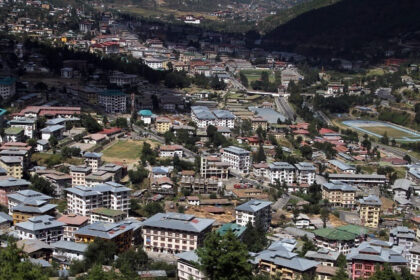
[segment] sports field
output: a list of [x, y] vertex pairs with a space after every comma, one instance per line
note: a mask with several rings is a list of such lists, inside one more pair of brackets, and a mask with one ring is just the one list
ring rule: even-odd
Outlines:
[[142, 145], [143, 141], [132, 141], [118, 141], [114, 144], [103, 151], [103, 159], [110, 162], [117, 161], [121, 161], [125, 160], [128, 162], [136, 161], [139, 159]]
[[269, 80], [270, 82], [274, 82], [275, 81], [275, 77], [272, 72], [273, 71], [265, 70], [260, 70], [257, 69], [253, 70], [242, 70], [241, 73], [242, 73], [247, 77], [249, 84], [254, 81], [259, 80], [261, 77], [261, 73], [264, 72], [268, 72], [269, 74]]
[[373, 136], [380, 138], [386, 133], [388, 137], [396, 140], [397, 141], [415, 142], [420, 141], [420, 133], [418, 132], [404, 127], [389, 123], [380, 121], [374, 121], [354, 120], [342, 121], [343, 124], [361, 132]]

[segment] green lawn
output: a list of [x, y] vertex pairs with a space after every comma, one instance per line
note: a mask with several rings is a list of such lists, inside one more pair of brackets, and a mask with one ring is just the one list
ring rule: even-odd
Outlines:
[[143, 141], [119, 141], [114, 144], [103, 151], [103, 155], [105, 160], [111, 160], [109, 161], [116, 160], [139, 160], [142, 145]]
[[31, 160], [37, 162], [38, 165], [44, 165], [51, 166], [65, 162], [66, 163], [74, 165], [79, 165], [83, 163], [83, 159], [81, 158], [74, 157], [68, 158], [63, 158], [60, 153], [55, 154], [43, 153], [35, 153], [31, 155]]
[[254, 81], [259, 80], [261, 76], [261, 73], [265, 71], [269, 73], [269, 80], [270, 82], [274, 82], [275, 81], [275, 77], [272, 71], [264, 70], [242, 70], [241, 73], [242, 73], [247, 77], [248, 81], [249, 84]]
[[405, 137], [411, 138], [414, 136], [411, 134], [409, 134], [403, 131], [391, 127], [383, 126], [379, 126], [371, 127], [365, 126], [367, 127], [361, 127], [364, 129], [377, 134], [380, 135], [384, 135], [385, 131], [387, 133], [388, 137], [394, 138], [398, 138]]

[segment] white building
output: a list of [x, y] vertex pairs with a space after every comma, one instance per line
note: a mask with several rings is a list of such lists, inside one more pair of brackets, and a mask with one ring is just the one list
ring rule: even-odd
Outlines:
[[88, 246], [88, 244], [82, 243], [78, 243], [70, 241], [60, 240], [60, 241], [50, 244], [53, 249], [53, 256], [56, 258], [70, 262], [75, 260], [82, 261], [84, 258], [84, 253], [86, 250]]
[[86, 166], [91, 167], [92, 171], [93, 172], [97, 172], [100, 165], [101, 165], [102, 161], [101, 162], [102, 154], [102, 153], [87, 152], [83, 154], [83, 157], [85, 161]]
[[311, 185], [315, 182], [316, 170], [315, 166], [311, 163], [307, 162], [301, 162], [297, 164], [295, 164], [296, 170], [296, 182], [300, 185]]
[[46, 243], [49, 244], [52, 242], [56, 242], [62, 239], [63, 235], [63, 229], [64, 223], [57, 221], [54, 217], [47, 215], [43, 215], [30, 218], [27, 221], [16, 224], [15, 226], [19, 239], [37, 239]]
[[105, 90], [107, 91], [100, 92], [98, 95], [98, 103], [106, 109], [104, 110], [108, 113], [125, 113], [126, 111], [127, 103], [127, 99], [126, 94], [118, 90]]
[[15, 79], [10, 77], [5, 77], [7, 78], [0, 78], [0, 95], [3, 100], [7, 100], [8, 99], [16, 94], [16, 88], [15, 83], [16, 85], [16, 81]]
[[122, 221], [126, 218], [127, 218], [127, 213], [123, 211], [105, 208], [97, 208], [92, 210], [91, 211], [90, 218], [90, 222], [91, 224], [97, 222], [99, 222], [118, 223]]
[[393, 243], [396, 246], [400, 246], [403, 250], [403, 256], [405, 257], [409, 254], [409, 250], [413, 247], [416, 235], [415, 231], [406, 227], [402, 226], [397, 227], [390, 230], [389, 241]]
[[296, 228], [303, 229], [301, 228], [308, 229], [315, 229], [315, 226], [312, 224], [310, 219], [306, 214], [300, 213], [298, 217], [294, 220]]
[[229, 164], [231, 168], [237, 171], [244, 173], [249, 173], [251, 162], [250, 152], [244, 149], [234, 146], [230, 146], [228, 147], [223, 149], [222, 158], [222, 162], [225, 162]]
[[163, 66], [165, 66], [167, 59], [160, 58], [156, 57], [148, 57], [150, 58], [145, 58], [144, 61], [146, 65], [155, 70], [160, 70], [166, 68]]
[[22, 117], [24, 118], [16, 118], [9, 121], [9, 125], [12, 127], [19, 127], [24, 129], [24, 135], [28, 137], [29, 138], [35, 138], [36, 128], [36, 119], [34, 118], [28, 118]]
[[204, 106], [191, 106], [191, 115], [192, 121], [196, 123], [198, 128], [205, 128], [210, 125], [221, 127], [234, 128], [235, 126], [235, 122], [236, 116], [227, 110], [218, 110], [210, 111], [208, 107]]
[[176, 154], [179, 158], [183, 157], [183, 147], [180, 145], [164, 145], [159, 148], [159, 157], [174, 157]]
[[87, 176], [92, 173], [92, 168], [89, 166], [71, 166], [70, 169], [70, 174], [72, 181], [72, 186], [82, 185], [86, 185], [86, 176]]
[[107, 182], [105, 183], [96, 185], [92, 187], [82, 186], [77, 186], [65, 189], [67, 196], [67, 202], [68, 212], [84, 216], [90, 215], [91, 211], [96, 208], [101, 208], [101, 207], [124, 211], [126, 213], [128, 213], [130, 206], [130, 199], [129, 197], [131, 189], [123, 186], [123, 185], [113, 182]]
[[232, 128], [234, 128], [235, 124], [235, 115], [230, 112], [231, 111], [225, 110], [214, 110], [213, 113], [216, 117], [216, 126]]
[[409, 263], [409, 267], [411, 274], [415, 275], [416, 277], [420, 276], [420, 246], [415, 246], [409, 250], [408, 259]]
[[183, 280], [203, 280], [207, 279], [205, 275], [202, 271], [198, 269], [197, 264], [199, 263], [199, 259], [195, 251], [186, 251], [188, 252], [183, 252], [176, 255], [177, 259], [177, 273], [178, 279]]
[[235, 208], [236, 214], [236, 222], [238, 225], [245, 226], [250, 222], [254, 227], [256, 224], [257, 219], [264, 228], [267, 231], [271, 223], [271, 206], [272, 202], [268, 201], [260, 200], [254, 200], [254, 199], [242, 204]]
[[295, 171], [295, 167], [292, 165], [286, 162], [274, 162], [268, 165], [268, 174], [270, 181], [270, 183], [274, 184], [277, 180], [281, 183], [286, 183], [286, 185], [290, 185], [293, 184]]
[[109, 81], [111, 84], [115, 84], [118, 86], [122, 87], [126, 85], [131, 85], [135, 84], [138, 80], [138, 76], [134, 74], [127, 74], [119, 72], [115, 72], [109, 77]]
[[42, 129], [41, 130], [41, 139], [46, 140], [48, 140], [53, 136], [58, 140], [62, 138], [63, 133], [65, 129], [65, 126], [61, 125], [51, 125], [53, 126], [48, 126]]
[[169, 212], [167, 213], [158, 213], [144, 221], [142, 225], [142, 234], [144, 242], [143, 246], [147, 252], [157, 252], [171, 254], [176, 254], [182, 252], [194, 250], [203, 244], [206, 235], [211, 232], [212, 226], [215, 221], [211, 219], [198, 218], [192, 215]]

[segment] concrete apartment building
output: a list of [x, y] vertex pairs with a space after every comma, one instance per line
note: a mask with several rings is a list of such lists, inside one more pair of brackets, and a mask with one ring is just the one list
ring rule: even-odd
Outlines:
[[230, 146], [228, 147], [223, 149], [222, 156], [222, 161], [228, 163], [231, 169], [245, 174], [249, 173], [251, 165], [251, 160], [250, 151], [234, 146]]
[[353, 208], [355, 204], [355, 195], [357, 190], [355, 187], [339, 182], [334, 183], [324, 183], [322, 186], [322, 199], [327, 199], [332, 205], [340, 207]]
[[407, 257], [407, 258], [409, 262], [409, 267], [411, 274], [412, 274], [416, 277], [419, 277], [420, 275], [420, 246], [418, 245], [416, 246], [415, 246], [409, 250], [409, 254]]
[[240, 205], [235, 208], [236, 216], [236, 223], [241, 226], [246, 226], [250, 222], [254, 226], [256, 225], [257, 219], [262, 226], [266, 231], [270, 227], [271, 221], [271, 206], [272, 202], [263, 200], [256, 200], [252, 199], [245, 203]]
[[34, 138], [36, 133], [36, 123], [37, 123], [35, 118], [30, 118], [21, 117], [10, 120], [9, 123], [10, 127], [14, 127], [23, 128], [24, 130], [24, 135], [29, 138]]
[[30, 182], [23, 179], [9, 178], [4, 179], [0, 180], [0, 204], [5, 205], [3, 206], [8, 206], [8, 195], [12, 193], [16, 192], [20, 190], [24, 190], [28, 189], [31, 183]]
[[162, 117], [157, 117], [156, 120], [155, 124], [156, 130], [159, 134], [163, 134], [171, 129], [171, 122], [168, 118]]
[[81, 228], [74, 232], [75, 238], [76, 243], [91, 243], [97, 238], [101, 239], [108, 240], [115, 243], [117, 248], [118, 252], [124, 252], [130, 248], [133, 236], [133, 226], [129, 224], [125, 223], [116, 223], [96, 222]]
[[382, 202], [381, 201], [377, 196], [373, 195], [369, 195], [369, 196], [363, 198], [358, 201], [360, 206], [359, 211], [359, 215], [363, 225], [366, 227], [377, 228], [379, 224], [379, 220]]
[[229, 173], [229, 168], [230, 164], [226, 162], [223, 162], [221, 158], [217, 156], [209, 155], [203, 155], [201, 156], [201, 160], [200, 173], [201, 177], [206, 178], [214, 177], [222, 179], [228, 179]]
[[127, 98], [126, 94], [119, 90], [105, 90], [107, 91], [100, 92], [98, 95], [98, 104], [99, 104], [104, 107], [106, 112], [111, 114], [116, 113], [125, 113], [127, 109]]
[[402, 248], [403, 250], [402, 254], [405, 258], [409, 253], [409, 250], [414, 246], [414, 242], [416, 237], [416, 235], [415, 231], [404, 226], [399, 226], [390, 230], [389, 238], [389, 242], [391, 242], [394, 246], [398, 246]]
[[214, 114], [216, 118], [216, 123], [215, 121], [216, 126], [225, 127], [230, 128], [231, 129], [235, 127], [235, 118], [236, 118], [234, 114], [227, 110], [214, 110], [213, 113]]
[[75, 239], [74, 232], [88, 224], [89, 219], [88, 217], [74, 214], [67, 214], [69, 215], [64, 215], [57, 219], [57, 221], [64, 223], [64, 225], [63, 240], [70, 241], [75, 241]]
[[21, 157], [13, 156], [0, 156], [0, 167], [4, 169], [7, 173], [7, 176], [10, 176], [16, 178], [21, 179], [23, 175], [23, 164], [22, 159]]
[[83, 155], [83, 156], [85, 163], [86, 166], [91, 167], [93, 173], [98, 171], [98, 169], [102, 163], [102, 161], [101, 159], [103, 154], [102, 153], [86, 152]]
[[159, 157], [174, 157], [176, 154], [179, 158], [183, 157], [183, 147], [180, 145], [164, 145], [159, 147]]
[[210, 125], [231, 128], [235, 128], [235, 120], [236, 118], [234, 114], [227, 110], [214, 110], [212, 113], [208, 107], [204, 106], [191, 106], [191, 117], [192, 121], [196, 123], [198, 128], [206, 128]]
[[285, 183], [289, 185], [293, 184], [295, 172], [295, 167], [292, 165], [286, 162], [274, 162], [268, 165], [268, 176], [270, 180], [270, 183], [274, 184], [277, 180], [281, 183]]
[[184, 252], [177, 254], [176, 253], [177, 263], [177, 273], [178, 279], [183, 280], [203, 280], [207, 279], [204, 273], [197, 267], [197, 263], [199, 263], [199, 259], [195, 251], [186, 251], [188, 252]]
[[72, 181], [72, 186], [79, 186], [86, 185], [86, 176], [92, 173], [92, 168], [89, 166], [71, 166], [70, 169], [70, 174]]
[[387, 184], [388, 180], [386, 176], [385, 175], [373, 174], [354, 174], [342, 173], [340, 174], [329, 174], [329, 181], [334, 182], [340, 182], [345, 183], [350, 185], [363, 186], [378, 186]]
[[315, 165], [314, 167], [313, 163], [307, 162], [301, 162], [297, 164], [295, 164], [296, 170], [296, 182], [300, 185], [311, 185], [315, 182], [316, 170]]
[[170, 213], [158, 213], [143, 222], [142, 234], [144, 241], [143, 245], [146, 251], [154, 252], [158, 252], [170, 254], [176, 254], [182, 252], [194, 250], [204, 243], [205, 235], [211, 231], [214, 220], [208, 219], [198, 218], [192, 215], [168, 212]]
[[119, 210], [117, 210], [101, 207], [103, 208], [98, 208], [91, 210], [90, 219], [90, 223], [100, 222], [117, 223], [122, 221], [127, 217], [127, 213], [123, 211]]
[[64, 223], [57, 221], [54, 217], [47, 215], [43, 215], [41, 216], [33, 217], [24, 222], [19, 223], [14, 226], [17, 232], [19, 239], [37, 239], [44, 242], [48, 244], [61, 240], [63, 235], [63, 231]]
[[67, 194], [67, 200], [68, 212], [84, 216], [89, 216], [92, 210], [101, 207], [124, 211], [126, 213], [128, 213], [130, 206], [129, 196], [130, 196], [131, 189], [114, 182], [108, 182], [104, 184], [99, 184], [92, 187], [82, 186], [76, 186], [65, 190]]
[[0, 95], [3, 100], [7, 100], [8, 99], [16, 94], [16, 81], [14, 78], [10, 77], [6, 77], [4, 78], [0, 78]]

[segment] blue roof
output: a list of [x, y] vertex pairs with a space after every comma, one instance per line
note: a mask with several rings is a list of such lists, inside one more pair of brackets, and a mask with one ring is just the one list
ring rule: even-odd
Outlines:
[[272, 203], [273, 202], [262, 200], [258, 200], [252, 199], [242, 204], [235, 208], [235, 210], [243, 211], [248, 212], [256, 212], [262, 209], [271, 205]]
[[332, 182], [330, 183], [324, 183], [323, 186], [324, 187], [329, 190], [333, 190], [350, 191], [356, 191], [358, 190], [354, 187], [340, 182]]
[[214, 110], [213, 113], [218, 119], [235, 119], [235, 115], [230, 112], [231, 111], [225, 110]]
[[286, 119], [286, 117], [278, 112], [272, 109], [266, 108], [249, 107], [248, 109], [264, 119], [268, 121], [267, 122], [272, 124], [276, 124], [278, 119], [280, 119], [283, 123]]
[[210, 111], [208, 107], [204, 106], [191, 106], [191, 110], [192, 112], [198, 119], [203, 120], [212, 120], [216, 119], [215, 115]]
[[11, 85], [17, 80], [14, 78], [10, 77], [6, 77], [4, 78], [0, 78], [0, 85]]
[[223, 151], [228, 152], [235, 154], [242, 155], [249, 155], [250, 153], [250, 151], [244, 149], [239, 147], [234, 146], [230, 146], [228, 147], [223, 149]]
[[0, 116], [2, 116], [7, 113], [7, 110], [0, 108]]
[[89, 152], [85, 152], [83, 155], [83, 157], [96, 158], [101, 158], [103, 154], [101, 153]]
[[337, 160], [329, 160], [328, 163], [332, 165], [333, 165], [341, 170], [356, 170], [356, 168], [345, 163], [341, 161]]
[[152, 112], [149, 110], [140, 110], [139, 112], [138, 110], [138, 115], [143, 116], [152, 116]]
[[60, 241], [50, 244], [54, 249], [61, 249], [65, 250], [78, 252], [80, 253], [84, 253], [86, 250], [88, 246], [88, 244], [80, 243], [78, 243], [70, 241], [60, 240]]
[[50, 125], [52, 126], [48, 126], [42, 129], [41, 130], [42, 133], [50, 133], [61, 130], [61, 129], [65, 129], [65, 126], [61, 125]]
[[269, 169], [273, 170], [277, 169], [280, 170], [287, 169], [294, 170], [295, 168], [294, 166], [286, 162], [274, 162], [270, 164], [269, 165]]
[[239, 237], [243, 234], [246, 229], [246, 227], [238, 225], [239, 224], [233, 223], [229, 223], [222, 225], [217, 231], [221, 236], [225, 235], [230, 229], [235, 235], [235, 236]]
[[68, 192], [84, 197], [91, 196], [99, 195], [105, 192], [119, 193], [120, 192], [128, 192], [132, 190], [120, 184], [113, 182], [106, 182], [106, 183], [94, 185], [93, 187], [81, 186], [77, 186], [70, 188], [66, 188], [65, 191]]
[[177, 257], [179, 259], [185, 260], [185, 261], [193, 263], [197, 263], [199, 262], [199, 258], [195, 251], [194, 250], [192, 251], [188, 251], [176, 254], [175, 257]]
[[4, 188], [16, 186], [29, 186], [30, 184], [30, 182], [23, 179], [18, 179], [11, 177], [13, 178], [9, 178], [2, 180], [0, 180], [0, 188]]
[[54, 217], [47, 215], [41, 215], [43, 216], [38, 216], [30, 218], [27, 221], [16, 224], [16, 228], [20, 228], [28, 230], [34, 232], [34, 231], [43, 230], [51, 228], [61, 227], [65, 225], [64, 223], [57, 221]]
[[97, 222], [92, 224], [91, 224], [81, 228], [74, 232], [76, 234], [91, 236], [98, 237], [106, 239], [112, 239], [117, 236], [123, 233], [128, 231], [133, 230], [133, 227], [127, 224], [122, 225], [115, 223]]

